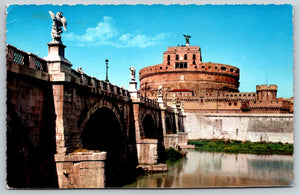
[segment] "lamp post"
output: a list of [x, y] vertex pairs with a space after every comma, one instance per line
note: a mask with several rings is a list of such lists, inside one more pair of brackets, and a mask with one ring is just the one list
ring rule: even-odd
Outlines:
[[106, 66], [106, 80], [104, 81], [109, 82], [108, 77], [108, 64], [109, 60], [107, 59], [105, 60]]

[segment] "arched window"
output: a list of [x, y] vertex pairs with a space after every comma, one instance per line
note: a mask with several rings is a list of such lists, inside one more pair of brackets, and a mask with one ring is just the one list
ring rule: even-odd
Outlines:
[[197, 59], [196, 58], [196, 54], [193, 54], [193, 60]]
[[179, 55], [177, 53], [176, 55], [176, 60], [180, 59], [179, 58]]

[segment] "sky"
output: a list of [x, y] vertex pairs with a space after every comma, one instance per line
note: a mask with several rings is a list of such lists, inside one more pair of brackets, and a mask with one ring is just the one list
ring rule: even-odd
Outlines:
[[130, 73], [129, 68], [134, 65], [137, 71], [144, 67], [162, 63], [163, 59], [163, 53], [170, 46], [175, 46], [185, 44], [184, 34], [191, 34], [190, 45], [201, 46], [202, 62], [212, 62], [232, 65], [240, 68], [240, 92], [255, 92], [257, 84], [278, 84], [278, 97], [293, 97], [293, 14], [291, 5], [87, 5], [62, 6], [44, 5], [10, 5], [7, 10], [7, 43], [27, 52], [36, 54], [40, 57], [46, 57], [48, 50], [47, 44], [52, 40], [51, 35], [52, 21], [48, 11], [56, 12], [61, 11], [68, 22], [67, 32], [63, 32], [62, 37], [63, 44], [67, 46], [65, 50], [65, 56], [73, 65], [73, 70], [81, 66], [84, 72], [101, 80], [105, 80], [105, 59], [109, 59], [109, 82], [129, 89]]

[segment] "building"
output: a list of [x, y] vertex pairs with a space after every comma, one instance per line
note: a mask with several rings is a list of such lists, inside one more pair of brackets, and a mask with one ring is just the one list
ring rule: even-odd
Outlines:
[[161, 86], [163, 94], [163, 99], [167, 104], [171, 106], [175, 100], [183, 103], [186, 112], [207, 113], [293, 113], [293, 98], [286, 99], [282, 98], [277, 98], [277, 85], [260, 85], [256, 86], [256, 92], [239, 92], [239, 82], [240, 72], [239, 68], [230, 65], [208, 62], [202, 62], [201, 50], [199, 46], [190, 46], [188, 40], [185, 45], [170, 47], [163, 54], [163, 61], [161, 64], [145, 67], [139, 71], [140, 89], [140, 93], [144, 96], [153, 99], [157, 99], [158, 94], [158, 90]]

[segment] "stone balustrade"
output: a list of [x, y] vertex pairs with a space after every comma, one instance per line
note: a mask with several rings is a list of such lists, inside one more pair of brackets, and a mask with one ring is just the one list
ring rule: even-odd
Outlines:
[[146, 97], [144, 97], [139, 94], [138, 96], [141, 100], [143, 103], [144, 103], [148, 106], [154, 107], [155, 108], [159, 108], [159, 103], [155, 100], [150, 99]]
[[122, 88], [105, 81], [96, 79], [96, 78], [89, 76], [86, 74], [82, 72], [77, 71], [72, 69], [71, 71], [71, 75], [74, 82], [78, 84], [94, 88], [97, 90], [95, 91], [104, 91], [117, 95], [128, 97], [130, 97], [128, 90]]
[[44, 72], [48, 72], [47, 63], [47, 61], [31, 53], [28, 53], [18, 49], [10, 45], [7, 45], [6, 51], [7, 53], [7, 63], [13, 64], [12, 63], [24, 66], [32, 69], [39, 70]]

